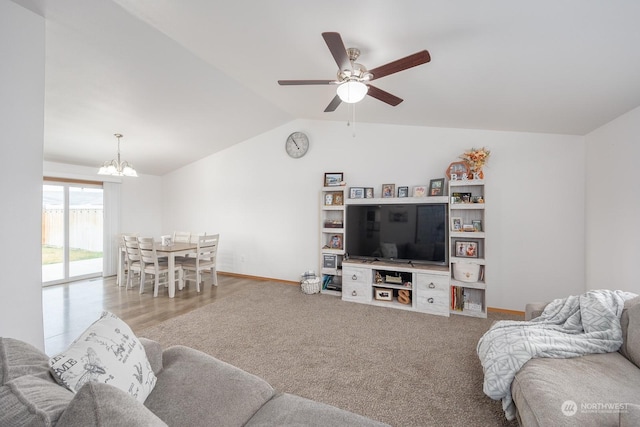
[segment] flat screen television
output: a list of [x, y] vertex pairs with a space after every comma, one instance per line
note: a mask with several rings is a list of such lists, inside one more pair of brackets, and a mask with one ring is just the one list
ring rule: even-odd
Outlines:
[[445, 203], [405, 204], [355, 204], [346, 206], [346, 215], [345, 250], [350, 258], [370, 260], [377, 260], [444, 265], [448, 263], [447, 235], [448, 231], [447, 207]]

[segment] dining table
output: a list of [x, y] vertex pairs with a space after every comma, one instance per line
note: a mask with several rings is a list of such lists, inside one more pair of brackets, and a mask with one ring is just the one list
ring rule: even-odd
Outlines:
[[168, 245], [163, 245], [159, 242], [156, 242], [154, 246], [158, 257], [162, 257], [166, 256], [168, 260], [168, 290], [169, 298], [174, 298], [175, 294], [175, 261], [177, 256], [184, 256], [197, 253], [197, 243], [187, 243], [175, 242]]

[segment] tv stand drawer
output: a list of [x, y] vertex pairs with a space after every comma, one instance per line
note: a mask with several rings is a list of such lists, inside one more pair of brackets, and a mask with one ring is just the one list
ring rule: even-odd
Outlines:
[[343, 275], [342, 273], [343, 281], [343, 285], [346, 283], [355, 283], [366, 284], [370, 286], [372, 282], [371, 275], [371, 269], [364, 268], [360, 268], [348, 266], [348, 267], [343, 265]]
[[364, 283], [357, 283], [343, 282], [342, 295], [342, 299], [346, 301], [361, 302], [370, 302], [372, 298], [372, 288], [370, 284]]

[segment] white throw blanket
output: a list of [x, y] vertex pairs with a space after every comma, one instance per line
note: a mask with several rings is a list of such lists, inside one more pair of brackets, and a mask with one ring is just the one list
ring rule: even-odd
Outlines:
[[618, 350], [622, 343], [622, 333], [620, 323], [620, 317], [626, 300], [633, 298], [636, 294], [620, 291], [596, 290], [580, 295], [552, 301], [545, 309], [541, 316], [531, 321], [498, 321], [483, 336], [478, 343], [477, 352], [484, 370], [484, 393], [496, 400], [501, 399], [506, 418], [510, 420], [515, 419], [515, 411], [510, 392], [511, 384], [518, 370], [531, 358], [570, 358], [587, 354], [613, 352]]

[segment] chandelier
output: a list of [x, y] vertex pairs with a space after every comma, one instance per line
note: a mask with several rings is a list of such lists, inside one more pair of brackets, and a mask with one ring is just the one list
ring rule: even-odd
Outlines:
[[113, 135], [117, 138], [118, 144], [117, 159], [105, 162], [99, 170], [97, 174], [104, 175], [121, 176], [138, 177], [137, 173], [131, 164], [126, 161], [121, 161], [120, 152], [120, 139], [123, 135], [117, 133]]

